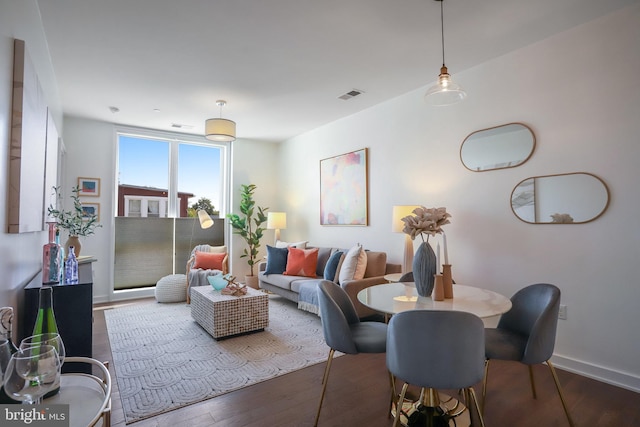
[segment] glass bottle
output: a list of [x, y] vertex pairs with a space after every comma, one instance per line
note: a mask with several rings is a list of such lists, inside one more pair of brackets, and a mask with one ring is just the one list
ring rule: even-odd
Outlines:
[[[32, 335], [38, 335], [46, 333], [58, 333], [58, 329], [55, 317], [53, 305], [53, 288], [50, 286], [42, 286], [39, 291], [39, 302], [38, 311]], [[45, 394], [43, 398], [47, 398], [58, 393], [60, 389], [59, 382], [53, 389]]]
[[[12, 331], [13, 309], [12, 307], [0, 307], [0, 341], [7, 340], [9, 349], [12, 354], [18, 351], [18, 350], [12, 340]], [[4, 391], [3, 385], [0, 389], [0, 404], [20, 403], [10, 398]], [[4, 363], [4, 366], [0, 366], [0, 370], [5, 371], [8, 360], [4, 361], [0, 359], [0, 363]]]
[[78, 262], [74, 252], [74, 247], [69, 245], [69, 249], [66, 262], [65, 263], [65, 284], [78, 284]]
[[60, 245], [55, 241], [56, 231], [55, 222], [48, 222], [49, 228], [49, 242], [43, 246], [43, 269], [42, 280], [43, 284], [52, 284], [60, 282], [61, 270], [62, 266], [60, 262], [62, 249]]
[[59, 282], [63, 282], [64, 278], [63, 276], [64, 272], [64, 249], [60, 244], [60, 229], [56, 226], [55, 233], [55, 243], [60, 247], [59, 260], [60, 269], [59, 270]]

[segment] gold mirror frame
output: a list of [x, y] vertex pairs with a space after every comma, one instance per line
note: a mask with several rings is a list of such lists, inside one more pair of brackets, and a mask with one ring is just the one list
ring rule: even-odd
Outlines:
[[[535, 149], [536, 143], [535, 135], [530, 127], [520, 122], [514, 122], [475, 131], [468, 135], [463, 141], [460, 148], [460, 159], [465, 168], [474, 172], [480, 172], [517, 167], [525, 163], [532, 155]], [[525, 137], [523, 131], [527, 132]]]
[[[610, 199], [609, 189], [603, 180], [593, 174], [585, 172], [574, 172], [569, 173], [529, 177], [519, 182], [514, 188], [511, 194], [511, 209], [515, 216], [522, 221], [529, 224], [581, 224], [593, 221], [601, 216], [608, 207]], [[596, 181], [592, 183], [584, 180], [584, 176]], [[543, 195], [546, 200], [541, 203], [536, 203]], [[539, 219], [547, 216], [551, 218], [548, 222]], [[589, 212], [577, 214], [575, 209]], [[552, 177], [566, 180], [558, 180], [552, 181]], [[596, 187], [599, 183], [602, 187]]]

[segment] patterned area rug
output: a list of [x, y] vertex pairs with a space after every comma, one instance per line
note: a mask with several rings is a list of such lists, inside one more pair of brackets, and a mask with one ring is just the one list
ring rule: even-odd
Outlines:
[[127, 424], [198, 402], [325, 361], [329, 350], [324, 341], [320, 318], [316, 315], [298, 310], [294, 303], [277, 296], [269, 295], [270, 324], [264, 331], [216, 341], [192, 319], [189, 306], [184, 303], [164, 304], [153, 302], [106, 310], [105, 316], [118, 386]]

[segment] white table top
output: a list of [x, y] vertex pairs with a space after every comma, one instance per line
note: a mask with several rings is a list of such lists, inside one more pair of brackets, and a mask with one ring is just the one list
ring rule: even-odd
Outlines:
[[450, 310], [470, 312], [481, 318], [485, 318], [502, 314], [511, 309], [511, 302], [509, 298], [489, 290], [457, 284], [453, 285], [453, 299], [446, 299], [442, 301], [435, 301], [430, 297], [422, 297], [418, 295], [413, 281], [375, 285], [361, 290], [357, 296], [358, 300], [367, 307], [385, 314], [395, 314], [403, 311], [416, 309], [431, 310]]

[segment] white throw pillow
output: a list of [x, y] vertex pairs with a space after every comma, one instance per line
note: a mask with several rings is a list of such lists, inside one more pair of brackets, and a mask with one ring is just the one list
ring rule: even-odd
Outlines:
[[303, 241], [291, 243], [283, 241], [277, 240], [275, 244], [276, 249], [277, 248], [282, 248], [293, 247], [299, 249], [306, 249], [306, 244], [307, 246], [308, 241]]
[[339, 283], [341, 284], [350, 280], [359, 280], [363, 278], [366, 270], [367, 260], [366, 254], [362, 246], [356, 245], [350, 249], [345, 256], [339, 271]]

